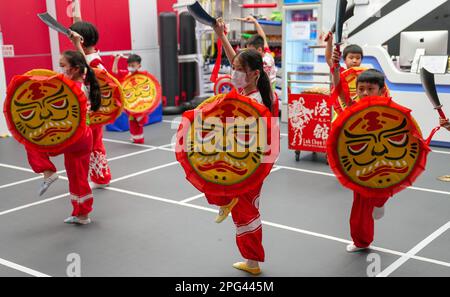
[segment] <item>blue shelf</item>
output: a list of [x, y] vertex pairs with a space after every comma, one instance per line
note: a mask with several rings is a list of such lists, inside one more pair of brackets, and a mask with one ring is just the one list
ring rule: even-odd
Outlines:
[[282, 22], [278, 21], [261, 20], [258, 20], [258, 23], [262, 25], [277, 26], [282, 26]]

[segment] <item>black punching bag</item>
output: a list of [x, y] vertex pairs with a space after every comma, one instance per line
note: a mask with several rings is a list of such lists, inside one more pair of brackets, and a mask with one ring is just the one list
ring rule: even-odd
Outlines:
[[[195, 19], [191, 16], [189, 12], [184, 12], [180, 14], [180, 55], [189, 55], [197, 53], [196, 44], [196, 36], [195, 31], [196, 23]], [[198, 95], [197, 84], [197, 63], [193, 62], [188, 63], [180, 63], [181, 73], [181, 98], [187, 101], [191, 101], [194, 97]]]
[[159, 16], [159, 27], [160, 49], [161, 80], [162, 90], [162, 95], [166, 102], [166, 106], [163, 107], [163, 114], [178, 114], [184, 111], [182, 110], [178, 110], [179, 108], [175, 106], [178, 101], [179, 91], [179, 76], [178, 53], [177, 26], [177, 17], [175, 13], [161, 13]]

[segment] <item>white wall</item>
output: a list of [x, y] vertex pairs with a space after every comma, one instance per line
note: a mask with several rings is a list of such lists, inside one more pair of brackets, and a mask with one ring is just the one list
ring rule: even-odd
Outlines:
[[[3, 111], [3, 106], [6, 95], [6, 81], [4, 67], [3, 57], [2, 52], [0, 47], [0, 107], [1, 111], [0, 120], [0, 135], [9, 134], [6, 124]], [[0, 41], [0, 46], [2, 45]]]
[[141, 56], [143, 69], [148, 71], [154, 75], [160, 80], [160, 62], [158, 38], [158, 24], [157, 5], [156, 1], [140, 0], [129, 0], [129, 9], [132, 44], [132, 52]]

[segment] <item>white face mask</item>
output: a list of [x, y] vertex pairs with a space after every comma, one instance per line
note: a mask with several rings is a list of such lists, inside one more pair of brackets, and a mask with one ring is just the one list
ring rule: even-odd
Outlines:
[[61, 68], [61, 73], [65, 75], [67, 78], [72, 79], [72, 73], [68, 70], [65, 68]]
[[132, 67], [128, 67], [128, 71], [131, 73], [133, 73], [137, 71], [139, 69]]
[[245, 88], [248, 84], [247, 80], [246, 79], [247, 74], [241, 71], [237, 71], [233, 70], [232, 73], [232, 83], [236, 88], [240, 89]]

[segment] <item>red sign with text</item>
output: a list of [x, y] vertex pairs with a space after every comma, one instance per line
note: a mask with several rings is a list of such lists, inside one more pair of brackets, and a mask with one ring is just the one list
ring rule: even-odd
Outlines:
[[326, 145], [331, 127], [331, 119], [332, 111], [328, 95], [320, 94], [289, 94], [288, 103], [288, 133], [289, 149], [299, 151], [326, 152]]

